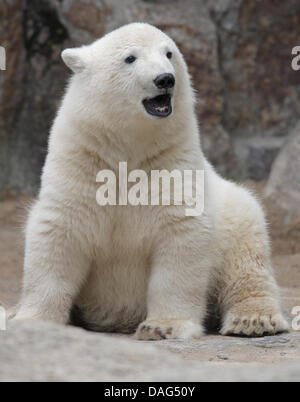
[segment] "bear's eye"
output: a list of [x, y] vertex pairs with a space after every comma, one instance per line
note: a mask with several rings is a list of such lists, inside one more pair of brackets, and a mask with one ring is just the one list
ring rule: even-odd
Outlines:
[[166, 55], [168, 59], [171, 59], [173, 54], [172, 53], [171, 51], [168, 51]]
[[129, 56], [125, 59], [125, 61], [128, 65], [129, 64], [133, 63], [136, 59], [136, 57], [132, 55], [131, 55]]

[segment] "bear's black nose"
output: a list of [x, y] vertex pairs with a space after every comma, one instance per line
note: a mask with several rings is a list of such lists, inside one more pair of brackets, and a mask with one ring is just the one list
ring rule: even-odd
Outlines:
[[162, 89], [173, 88], [175, 84], [175, 76], [174, 78], [173, 74], [168, 73], [165, 73], [157, 76], [154, 80], [155, 85], [160, 89]]

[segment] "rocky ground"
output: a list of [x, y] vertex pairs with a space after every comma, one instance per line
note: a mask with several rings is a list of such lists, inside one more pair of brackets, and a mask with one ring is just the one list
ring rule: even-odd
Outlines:
[[[252, 339], [236, 337], [225, 337], [213, 334], [206, 335], [201, 340], [185, 341], [161, 341], [153, 343], [136, 341], [126, 336], [94, 334], [77, 328], [63, 327], [42, 323], [32, 325], [24, 324], [10, 325], [7, 331], [0, 331], [0, 380], [44, 380], [48, 381], [63, 380], [69, 381], [78, 380], [108, 381], [113, 380], [127, 381], [170, 380], [178, 381], [183, 380], [207, 381], [222, 380], [283, 380], [300, 380], [300, 330], [276, 336]], [[13, 198], [0, 202], [0, 304], [8, 309], [18, 301], [21, 283], [23, 250], [22, 228], [28, 200]], [[300, 306], [300, 254], [278, 255], [277, 250], [291, 251], [288, 238], [284, 236], [279, 240], [277, 235], [277, 248], [273, 252], [273, 261], [277, 277], [281, 286], [283, 306], [286, 315], [292, 320], [291, 311], [294, 306]]]

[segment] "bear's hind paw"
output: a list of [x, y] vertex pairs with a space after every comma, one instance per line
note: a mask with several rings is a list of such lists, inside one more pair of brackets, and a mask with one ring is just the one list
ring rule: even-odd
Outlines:
[[238, 315], [232, 314], [228, 314], [224, 321], [224, 323], [220, 332], [223, 335], [238, 335], [252, 337], [257, 337], [267, 335], [273, 335], [284, 332], [288, 332], [289, 326], [285, 319], [283, 317], [281, 313], [272, 314], [266, 315], [262, 315], [258, 313], [253, 313], [251, 314]]

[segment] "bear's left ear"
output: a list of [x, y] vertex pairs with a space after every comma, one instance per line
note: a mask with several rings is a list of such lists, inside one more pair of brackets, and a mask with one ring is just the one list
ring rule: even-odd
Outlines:
[[74, 73], [78, 73], [83, 71], [85, 67], [85, 63], [83, 55], [84, 52], [82, 48], [73, 48], [71, 49], [67, 49], [62, 52], [61, 56], [64, 62]]

